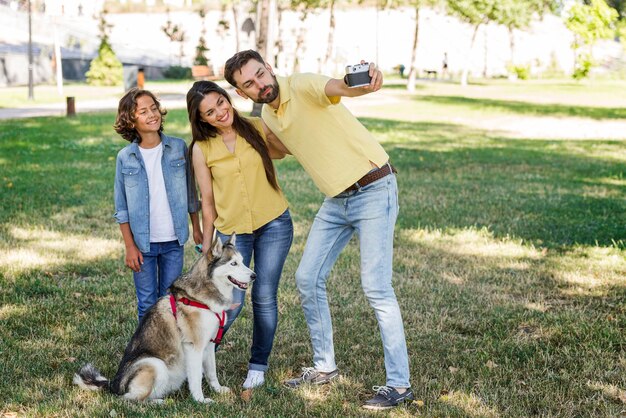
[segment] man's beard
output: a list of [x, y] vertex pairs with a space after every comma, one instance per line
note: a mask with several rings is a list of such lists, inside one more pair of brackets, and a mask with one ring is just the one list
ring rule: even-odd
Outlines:
[[[277, 84], [273, 84], [265, 87], [265, 88], [261, 93], [260, 91], [258, 98], [254, 101], [257, 103], [270, 103], [276, 99], [278, 97], [279, 93], [279, 88]], [[270, 91], [268, 95], [263, 94], [266, 93], [269, 88], [269, 92]]]

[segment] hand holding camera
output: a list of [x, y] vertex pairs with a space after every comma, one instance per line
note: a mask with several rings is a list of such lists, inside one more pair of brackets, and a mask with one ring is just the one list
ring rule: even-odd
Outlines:
[[382, 87], [383, 79], [382, 73], [379, 70], [374, 63], [368, 63], [362, 60], [361, 63], [346, 66], [346, 74], [344, 78], [345, 84], [350, 88], [362, 87], [365, 91], [365, 93], [369, 93], [377, 91]]
[[349, 87], [359, 87], [369, 85], [371, 82], [371, 77], [369, 74], [370, 64], [365, 62], [360, 64], [350, 65], [346, 66], [346, 76], [344, 80]]

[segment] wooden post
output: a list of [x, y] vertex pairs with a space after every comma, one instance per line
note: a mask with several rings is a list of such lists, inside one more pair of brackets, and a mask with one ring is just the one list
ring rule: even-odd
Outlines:
[[67, 97], [66, 98], [66, 107], [67, 111], [66, 113], [67, 117], [71, 117], [76, 115], [75, 104], [75, 97], [69, 96]]

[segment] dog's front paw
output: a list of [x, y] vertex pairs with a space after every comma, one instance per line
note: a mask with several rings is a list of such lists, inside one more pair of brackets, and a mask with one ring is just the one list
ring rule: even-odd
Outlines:
[[210, 398], [200, 398], [195, 400], [200, 403], [209, 404], [214, 403], [214, 401]]
[[213, 388], [216, 393], [225, 394], [223, 393], [228, 393], [232, 390], [228, 387], [224, 386], [215, 386]]

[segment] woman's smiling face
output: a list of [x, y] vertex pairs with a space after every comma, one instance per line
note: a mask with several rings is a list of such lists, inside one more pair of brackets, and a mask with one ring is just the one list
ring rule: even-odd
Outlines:
[[226, 130], [232, 126], [234, 119], [234, 113], [231, 103], [222, 95], [216, 92], [211, 92], [205, 95], [198, 108], [200, 114], [200, 118], [205, 122], [217, 128], [218, 132], [222, 132], [226, 127]]

